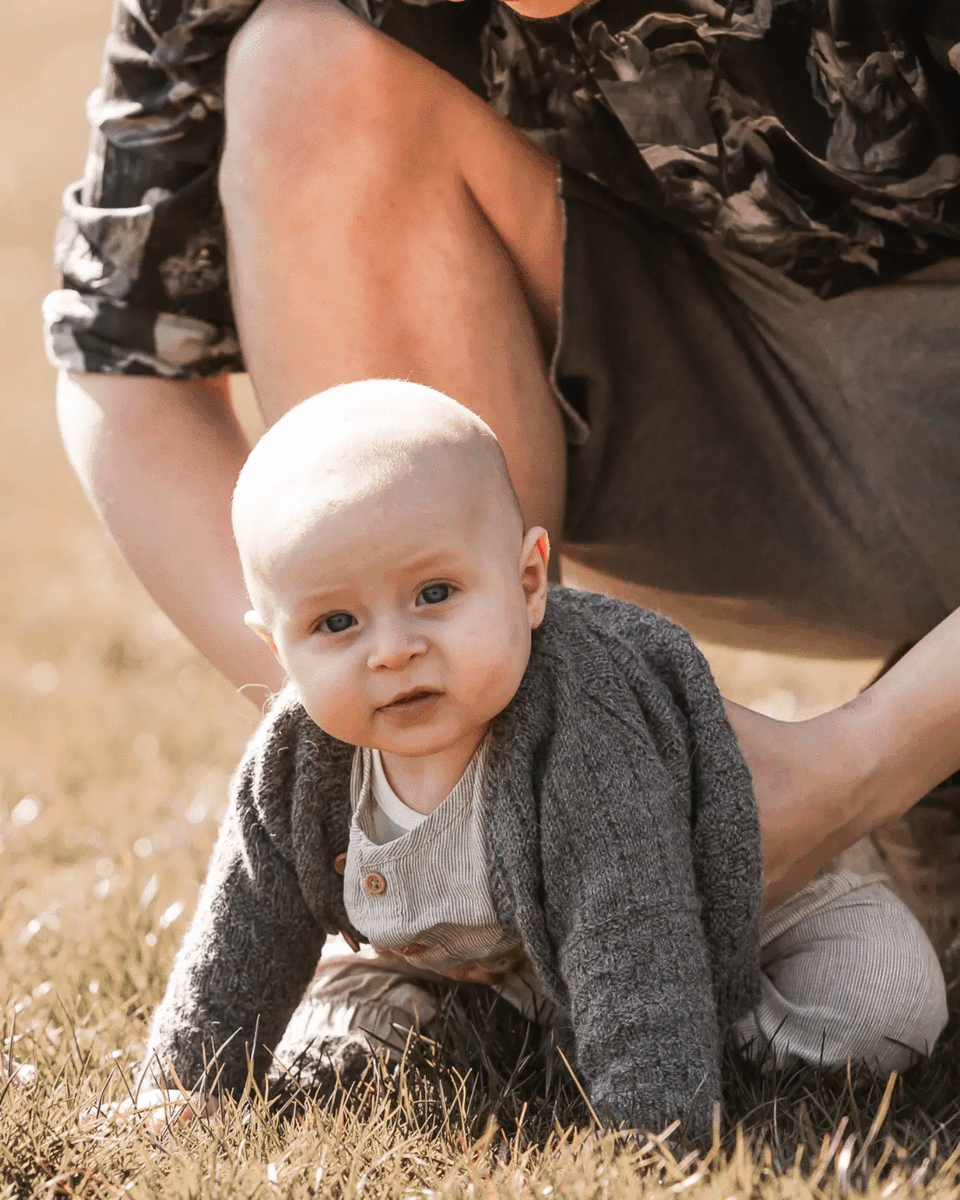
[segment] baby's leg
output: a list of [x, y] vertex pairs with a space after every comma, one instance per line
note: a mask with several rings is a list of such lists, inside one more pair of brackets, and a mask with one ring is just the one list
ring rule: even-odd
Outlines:
[[348, 1086], [359, 1077], [373, 1058], [400, 1056], [410, 1030], [423, 1029], [438, 1013], [438, 991], [431, 979], [417, 974], [401, 961], [384, 960], [367, 953], [322, 960], [312, 981], [290, 1021], [275, 1052], [275, 1066], [271, 1073], [272, 1078], [291, 1077], [310, 1091], [330, 1092], [339, 1083]]
[[928, 1054], [947, 1021], [945, 982], [934, 949], [914, 916], [878, 878], [841, 870], [819, 877], [765, 917], [762, 935], [762, 997], [755, 1010], [737, 1024], [737, 1039], [771, 1067], [801, 1062], [824, 1067], [840, 1065], [850, 1059], [883, 1073], [908, 1067], [918, 1054]]

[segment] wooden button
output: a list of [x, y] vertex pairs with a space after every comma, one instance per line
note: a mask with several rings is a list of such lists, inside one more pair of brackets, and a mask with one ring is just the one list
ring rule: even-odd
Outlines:
[[336, 856], [333, 863], [334, 869], [337, 874], [342, 876], [345, 874], [347, 859], [346, 853], [341, 853]]
[[376, 896], [381, 896], [385, 894], [387, 890], [387, 880], [378, 872], [370, 872], [365, 876], [364, 885], [369, 894]]
[[358, 953], [361, 949], [359, 944], [349, 931], [341, 930], [340, 935], [348, 946], [354, 953]]

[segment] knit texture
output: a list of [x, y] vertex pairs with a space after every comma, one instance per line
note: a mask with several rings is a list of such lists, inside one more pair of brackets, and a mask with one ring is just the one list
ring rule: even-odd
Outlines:
[[[720, 1093], [720, 1051], [726, 1030], [757, 999], [761, 863], [759, 828], [750, 779], [705, 660], [682, 629], [656, 614], [601, 596], [556, 588], [549, 595], [545, 620], [534, 634], [531, 658], [516, 697], [493, 724], [484, 798], [486, 851], [494, 903], [505, 929], [518, 935], [550, 999], [567, 1014], [574, 1065], [597, 1112], [612, 1123], [657, 1131], [679, 1116], [698, 1132], [708, 1128]], [[233, 780], [231, 801], [193, 918], [152, 1026], [145, 1072], [193, 1086], [215, 1074], [221, 1086], [237, 1091], [248, 1078], [248, 1060], [259, 1079], [314, 970], [326, 935], [350, 928], [333, 859], [348, 847], [351, 747], [335, 741], [313, 725], [288, 687], [257, 731]]]

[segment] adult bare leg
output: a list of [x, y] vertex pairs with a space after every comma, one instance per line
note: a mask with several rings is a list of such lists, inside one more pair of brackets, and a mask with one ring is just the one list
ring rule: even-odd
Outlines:
[[[528, 523], [545, 525], [559, 543], [565, 476], [565, 444], [561, 417], [547, 377], [545, 354], [555, 332], [561, 277], [561, 214], [555, 191], [555, 163], [450, 76], [357, 19], [333, 0], [265, 0], [234, 41], [227, 72], [227, 138], [220, 180], [231, 245], [232, 289], [247, 363], [266, 421], [271, 423], [296, 402], [327, 386], [370, 376], [412, 379], [449, 393], [486, 419], [501, 441]], [[290, 95], [290, 80], [297, 80], [296, 104]]]

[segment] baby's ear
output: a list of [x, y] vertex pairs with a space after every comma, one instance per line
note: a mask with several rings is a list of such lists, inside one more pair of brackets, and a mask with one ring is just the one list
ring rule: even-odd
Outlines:
[[244, 622], [248, 628], [254, 632], [268, 645], [275, 656], [279, 657], [277, 647], [274, 639], [269, 629], [256, 611], [252, 610], [246, 613], [244, 617]]
[[541, 624], [545, 610], [547, 590], [547, 571], [550, 549], [548, 534], [542, 527], [533, 527], [525, 534], [520, 559], [521, 583], [525, 596], [531, 629], [536, 628]]

